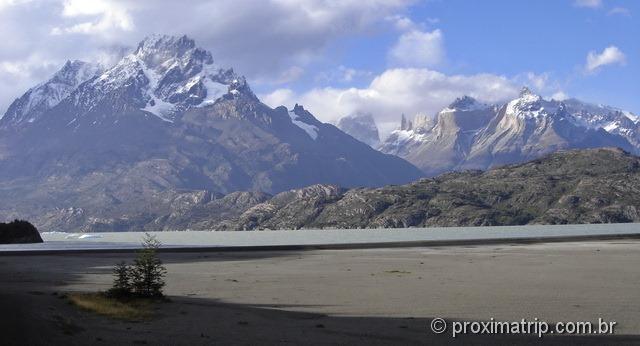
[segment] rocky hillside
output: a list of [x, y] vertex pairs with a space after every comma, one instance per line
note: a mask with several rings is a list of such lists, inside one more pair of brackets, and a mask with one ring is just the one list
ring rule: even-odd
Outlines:
[[281, 193], [266, 201], [252, 206], [237, 216], [214, 225], [214, 229], [227, 230], [324, 228], [362, 228], [432, 226], [482, 226], [539, 224], [640, 222], [640, 159], [619, 149], [606, 148], [558, 152], [527, 163], [496, 168], [485, 172], [477, 171], [445, 174], [432, 179], [423, 179], [406, 185], [371, 188], [343, 189], [330, 185], [317, 185]]
[[478, 169], [484, 170], [501, 165], [528, 161], [559, 150], [607, 147], [619, 147], [636, 154], [640, 153], [640, 118], [633, 114], [608, 106], [594, 105], [573, 99], [561, 101], [547, 100], [523, 87], [519, 97], [501, 105], [486, 105], [470, 97], [459, 98], [432, 118], [418, 117], [412, 122], [403, 121], [400, 129], [393, 132], [382, 145], [381, 150], [404, 158], [423, 170], [427, 176], [434, 176], [445, 172]]

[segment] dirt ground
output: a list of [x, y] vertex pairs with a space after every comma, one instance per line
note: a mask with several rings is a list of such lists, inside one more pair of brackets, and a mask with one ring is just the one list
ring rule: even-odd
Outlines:
[[66, 292], [93, 292], [107, 289], [111, 282], [111, 266], [121, 260], [131, 260], [132, 254], [87, 254], [35, 256], [0, 256], [0, 307], [4, 313], [0, 325], [3, 345], [83, 345], [148, 344], [157, 345], [244, 344], [487, 344], [540, 343], [539, 337], [531, 335], [463, 335], [452, 338], [450, 323], [444, 334], [435, 334], [429, 329], [433, 318], [439, 317], [449, 321], [514, 321], [540, 319], [548, 322], [591, 321], [603, 320], [617, 322], [614, 336], [590, 336], [544, 335], [542, 342], [553, 344], [639, 343], [640, 330], [640, 240], [617, 240], [523, 245], [490, 245], [417, 248], [219, 253], [161, 253], [168, 270], [166, 292], [171, 302], [157, 304], [152, 320], [141, 322], [127, 322], [114, 320], [77, 309], [61, 297]]

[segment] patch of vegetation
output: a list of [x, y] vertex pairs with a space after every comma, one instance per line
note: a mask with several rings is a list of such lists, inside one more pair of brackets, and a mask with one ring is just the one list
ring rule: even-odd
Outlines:
[[408, 271], [398, 270], [387, 270], [389, 271], [385, 271], [385, 273], [392, 274], [410, 274], [412, 273]]
[[167, 271], [157, 255], [157, 251], [161, 244], [155, 237], [146, 233], [143, 239], [143, 248], [138, 252], [133, 264], [129, 265], [125, 262], [118, 263], [114, 268], [114, 279], [113, 286], [107, 292], [89, 293], [73, 293], [68, 295], [69, 301], [80, 308], [113, 318], [132, 321], [144, 320], [150, 318], [152, 314], [151, 308], [153, 303], [163, 300], [163, 288], [165, 284], [164, 277]]
[[166, 269], [157, 255], [157, 251], [161, 244], [156, 237], [146, 233], [143, 240], [143, 248], [139, 251], [133, 264], [129, 265], [124, 262], [117, 264], [114, 268], [114, 280], [113, 287], [107, 291], [107, 295], [116, 298], [143, 297], [162, 297], [165, 284], [164, 278], [166, 274]]
[[36, 227], [27, 221], [23, 220], [15, 220], [9, 223], [0, 223], [0, 244], [29, 243], [42, 243], [43, 241]]
[[101, 292], [99, 293], [69, 293], [68, 298], [71, 303], [83, 309], [102, 315], [117, 319], [132, 321], [136, 321], [145, 320], [151, 317], [152, 313], [151, 308], [153, 301], [152, 299], [132, 297], [128, 298], [117, 298]]

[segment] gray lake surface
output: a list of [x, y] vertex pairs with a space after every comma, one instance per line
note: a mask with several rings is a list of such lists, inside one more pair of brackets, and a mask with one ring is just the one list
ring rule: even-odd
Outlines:
[[[444, 227], [422, 228], [378, 229], [305, 230], [226, 232], [192, 231], [149, 232], [160, 240], [164, 247], [188, 248], [199, 247], [224, 247], [318, 245], [360, 244], [406, 242], [434, 242], [494, 241], [504, 239], [522, 239], [539, 238], [551, 240], [555, 238], [580, 237], [615, 236], [625, 235], [640, 236], [640, 223], [620, 224], [560, 225], [537, 225], [486, 227]], [[42, 232], [44, 243], [36, 244], [20, 244], [0, 245], [0, 252], [45, 250], [139, 249], [144, 232], [71, 233], [55, 232]]]

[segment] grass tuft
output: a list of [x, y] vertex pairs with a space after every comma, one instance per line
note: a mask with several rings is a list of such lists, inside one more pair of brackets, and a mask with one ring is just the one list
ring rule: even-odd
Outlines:
[[411, 274], [411, 272], [402, 270], [388, 270], [384, 272], [390, 274]]
[[132, 321], [148, 320], [152, 315], [151, 308], [152, 300], [147, 298], [126, 298], [126, 299], [110, 297], [102, 293], [69, 293], [68, 298], [71, 303], [83, 309], [102, 315], [117, 319]]

